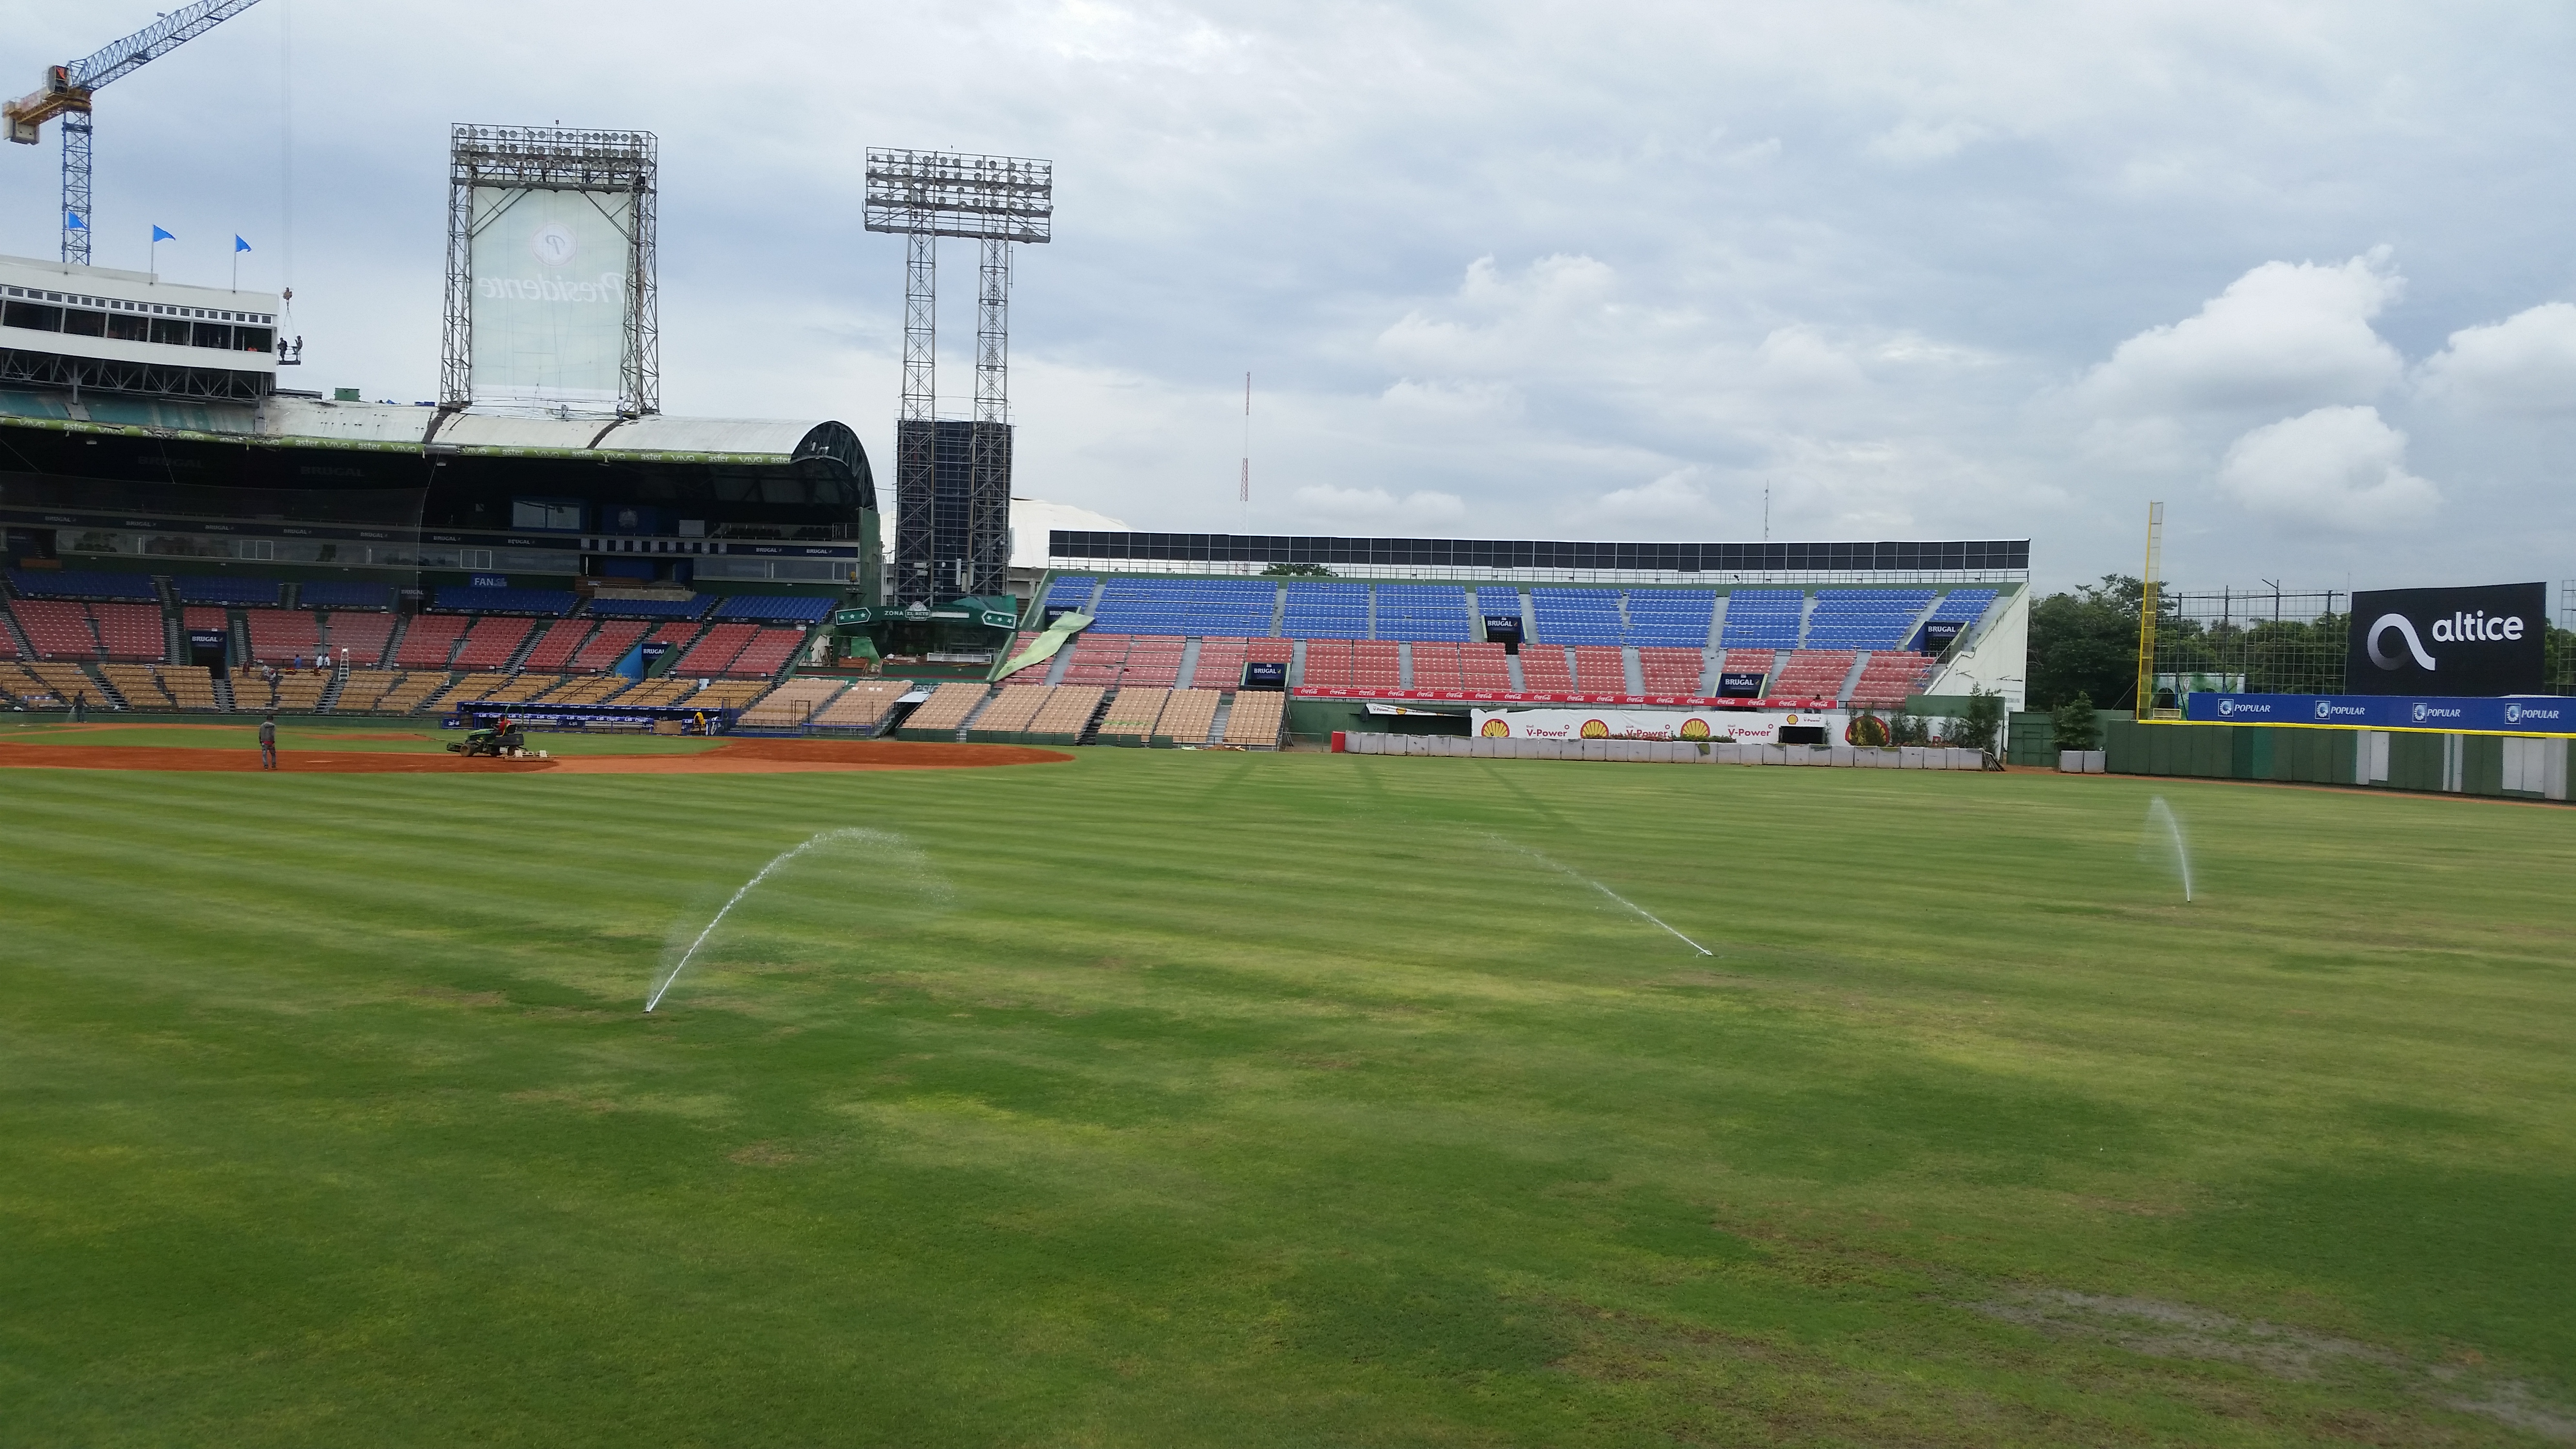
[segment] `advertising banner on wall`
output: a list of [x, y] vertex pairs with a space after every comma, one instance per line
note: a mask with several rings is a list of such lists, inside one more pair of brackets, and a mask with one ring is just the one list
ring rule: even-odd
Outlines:
[[1826, 742], [1843, 743], [1848, 717], [1842, 711], [1802, 712], [1718, 710], [1689, 712], [1598, 708], [1590, 709], [1473, 710], [1471, 716], [1473, 733], [1492, 738], [1576, 739], [1597, 738], [1672, 740], [1731, 740], [1767, 743], [1779, 742], [1782, 729], [1823, 728]]
[[2351, 694], [2468, 698], [2540, 693], [2545, 675], [2546, 587], [2541, 583], [2473, 587], [2366, 591], [2353, 593], [2344, 687]]
[[2185, 718], [2191, 722], [2250, 725], [2339, 726], [2359, 729], [2537, 735], [2576, 735], [2576, 699], [2547, 696], [2524, 698], [2410, 696], [2238, 694], [2192, 694], [2185, 700]]
[[485, 186], [472, 189], [470, 379], [474, 402], [541, 407], [594, 415], [613, 415], [618, 408], [630, 300], [627, 274], [633, 247], [633, 198], [628, 193]]

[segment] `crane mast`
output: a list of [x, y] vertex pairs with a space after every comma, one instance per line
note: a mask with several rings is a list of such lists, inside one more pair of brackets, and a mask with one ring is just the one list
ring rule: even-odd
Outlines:
[[39, 90], [0, 107], [10, 142], [36, 144], [44, 121], [59, 117], [62, 122], [62, 261], [84, 265], [90, 264], [90, 218], [94, 92], [256, 4], [259, 0], [197, 0], [79, 61], [47, 67]]

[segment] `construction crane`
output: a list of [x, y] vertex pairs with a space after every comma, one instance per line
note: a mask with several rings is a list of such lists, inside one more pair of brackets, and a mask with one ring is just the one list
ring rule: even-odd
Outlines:
[[62, 261], [89, 265], [91, 242], [92, 99], [94, 92], [251, 7], [259, 0], [200, 0], [162, 15], [153, 24], [76, 62], [47, 67], [40, 90], [0, 107], [11, 142], [33, 145], [39, 140], [42, 122], [59, 116], [62, 121]]

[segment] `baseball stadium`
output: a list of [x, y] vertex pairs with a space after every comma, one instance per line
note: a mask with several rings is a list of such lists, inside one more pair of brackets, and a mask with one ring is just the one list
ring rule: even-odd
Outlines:
[[[2569, 655], [2541, 584], [2260, 597], [2166, 582], [2155, 511], [2114, 668], [2130, 697], [2042, 701], [2030, 540], [1612, 542], [1074, 531], [1014, 555], [1008, 412], [942, 416], [909, 367], [886, 488], [847, 421], [665, 415], [651, 322], [651, 137], [458, 126], [443, 397], [423, 405], [284, 386], [283, 301], [74, 262], [0, 259], [0, 796], [9, 826], [0, 887], [0, 1439], [10, 1443], [2541, 1445], [2576, 1440], [2576, 1057], [2568, 1053]], [[871, 151], [871, 228], [1003, 249], [1047, 240], [1047, 162]], [[491, 282], [554, 228], [625, 253], [630, 283], [600, 324], [522, 325], [561, 296]]]

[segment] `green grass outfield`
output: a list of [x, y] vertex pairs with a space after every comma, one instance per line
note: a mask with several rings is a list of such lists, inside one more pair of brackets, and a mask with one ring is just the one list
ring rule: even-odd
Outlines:
[[[0, 1441], [12, 1445], [1606, 1444], [2173, 1445], [2549, 1444], [2576, 1425], [2576, 970], [2569, 947], [2576, 813], [2447, 799], [2159, 780], [1093, 750], [1071, 765], [914, 774], [665, 777], [196, 775], [0, 770]], [[741, 901], [653, 1016], [639, 1011], [650, 984], [741, 883], [785, 848], [843, 828]], [[2188, 906], [2139, 843], [2156, 792], [2192, 832], [2201, 899]], [[1720, 953], [1707, 959], [1575, 877], [1594, 879]]]

